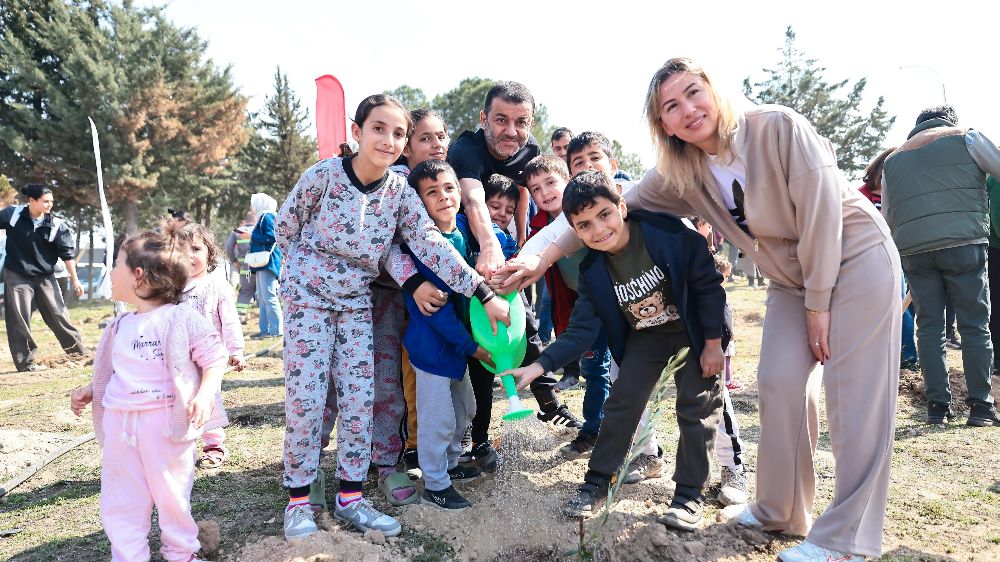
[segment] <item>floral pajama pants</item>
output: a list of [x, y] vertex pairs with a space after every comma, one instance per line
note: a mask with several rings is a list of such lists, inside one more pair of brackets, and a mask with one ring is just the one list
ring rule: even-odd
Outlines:
[[[401, 361], [405, 306], [401, 291], [372, 285], [375, 386], [375, 399], [372, 442], [372, 462], [379, 467], [395, 467], [400, 460], [406, 435], [405, 419], [406, 407], [402, 385]], [[336, 394], [332, 386], [328, 393], [323, 422], [324, 447], [330, 440], [338, 413]]]
[[319, 462], [324, 408], [331, 385], [339, 408], [337, 428], [338, 479], [349, 481], [364, 481], [371, 461], [373, 417], [375, 406], [375, 383], [372, 323], [372, 309], [340, 311], [305, 307], [289, 303], [284, 312], [285, 334], [284, 364], [286, 395], [286, 424], [284, 444], [284, 485], [290, 488], [306, 486], [315, 480]]

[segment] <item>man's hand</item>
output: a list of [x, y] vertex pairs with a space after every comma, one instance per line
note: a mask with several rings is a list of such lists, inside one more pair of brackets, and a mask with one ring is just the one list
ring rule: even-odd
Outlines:
[[72, 287], [76, 296], [79, 297], [83, 296], [84, 292], [83, 288], [78, 279], [74, 278], [71, 282]]
[[483, 305], [488, 318], [489, 318], [493, 334], [496, 336], [498, 321], [509, 327], [511, 323], [509, 313], [509, 303], [504, 299], [500, 297], [494, 297]]
[[506, 371], [500, 375], [512, 375], [517, 381], [517, 389], [522, 390], [528, 387], [531, 382], [544, 374], [544, 369], [538, 362], [534, 362], [525, 367], [517, 368]]
[[478, 346], [477, 351], [471, 356], [489, 365], [495, 369], [496, 366], [492, 359], [491, 353], [482, 346]]
[[484, 243], [480, 240], [480, 252], [477, 261], [475, 270], [486, 279], [489, 280], [493, 272], [504, 265], [504, 256], [499, 242], [495, 236], [490, 236], [489, 242]]
[[721, 346], [721, 337], [714, 339], [706, 339], [704, 347], [700, 359], [700, 364], [702, 368], [704, 378], [721, 375], [725, 365], [725, 358]]
[[71, 410], [76, 416], [80, 416], [85, 407], [93, 401], [93, 388], [92, 383], [88, 383], [87, 385], [74, 389], [71, 394]]
[[423, 281], [414, 292], [412, 295], [417, 306], [423, 315], [429, 316], [435, 312], [447, 303], [447, 296], [444, 292], [439, 290], [434, 284], [429, 281]]

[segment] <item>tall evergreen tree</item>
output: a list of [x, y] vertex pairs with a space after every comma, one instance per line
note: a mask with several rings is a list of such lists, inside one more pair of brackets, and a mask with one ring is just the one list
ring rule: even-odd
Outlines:
[[[861, 108], [867, 82], [866, 78], [860, 78], [850, 87], [847, 79], [831, 83], [824, 78], [825, 67], [819, 66], [817, 59], [808, 58], [795, 45], [795, 33], [790, 26], [786, 29], [784, 46], [779, 50], [781, 57], [777, 67], [763, 69], [768, 76], [765, 80], [752, 83], [749, 77], [744, 80], [743, 88], [745, 96], [757, 102], [783, 105], [794, 109], [806, 117], [820, 133], [834, 144], [840, 169], [855, 177], [884, 147], [884, 138], [896, 119], [884, 110], [884, 98], [879, 96], [873, 108], [869, 112]], [[845, 97], [842, 91], [846, 86], [848, 90]]]
[[264, 184], [260, 187], [280, 201], [289, 193], [303, 172], [316, 161], [318, 148], [315, 140], [306, 134], [308, 127], [308, 111], [302, 107], [301, 102], [289, 86], [287, 77], [279, 67], [275, 73], [274, 84], [275, 94], [267, 99], [258, 127], [264, 135], [264, 155], [263, 164]]

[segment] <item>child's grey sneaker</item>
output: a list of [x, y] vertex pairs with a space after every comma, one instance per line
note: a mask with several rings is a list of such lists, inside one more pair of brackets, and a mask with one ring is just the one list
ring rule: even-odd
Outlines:
[[341, 506], [339, 501], [335, 501], [334, 515], [336, 519], [349, 523], [356, 529], [363, 532], [370, 530], [377, 530], [382, 532], [384, 536], [391, 537], [399, 535], [402, 529], [400, 523], [394, 518], [379, 511], [366, 499], [362, 499], [354, 502], [345, 507]]
[[669, 527], [684, 531], [691, 532], [697, 529], [700, 525], [703, 515], [703, 507], [702, 502], [679, 495], [674, 497], [666, 513], [658, 519], [659, 522]]
[[557, 391], [561, 391], [570, 390], [579, 387], [580, 382], [579, 377], [565, 376], [553, 387]]
[[728, 467], [723, 466], [721, 470], [721, 484], [718, 499], [723, 506], [746, 504], [750, 496], [748, 482], [745, 472], [742, 468], [738, 471], [732, 469]]
[[575, 496], [568, 501], [564, 506], [562, 511], [564, 515], [570, 518], [577, 518], [582, 515], [589, 516], [604, 503], [607, 495], [607, 487], [598, 485], [590, 482], [583, 482], [578, 488]]
[[317, 528], [312, 510], [310, 504], [306, 503], [302, 503], [284, 511], [284, 534], [286, 539], [301, 538], [308, 536], [316, 532]]
[[443, 509], [455, 511], [461, 511], [471, 506], [471, 503], [459, 493], [452, 485], [442, 491], [433, 491], [425, 488], [423, 496], [423, 502], [434, 506]]
[[642, 454], [631, 463], [630, 468], [622, 484], [634, 484], [646, 479], [657, 478], [662, 475], [664, 464], [661, 456]]

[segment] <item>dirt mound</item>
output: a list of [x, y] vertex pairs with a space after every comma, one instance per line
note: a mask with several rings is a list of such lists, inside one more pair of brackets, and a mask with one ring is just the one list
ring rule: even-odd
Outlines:
[[36, 359], [35, 362], [52, 368], [76, 369], [92, 365], [94, 357], [92, 353], [87, 355], [77, 354], [69, 354], [61, 353], [59, 354], [43, 356]]
[[0, 481], [4, 481], [37, 462], [49, 453], [72, 440], [73, 436], [59, 433], [48, 433], [23, 430], [0, 430]]
[[287, 541], [282, 537], [268, 537], [244, 547], [233, 557], [226, 557], [227, 560], [243, 562], [399, 562], [412, 558], [397, 550], [392, 544], [384, 546], [371, 543], [364, 539], [361, 534], [332, 525], [328, 530], [322, 530], [304, 539]]

